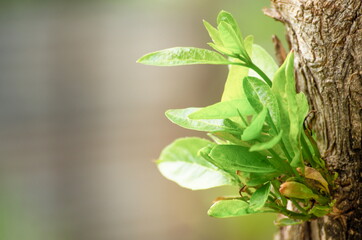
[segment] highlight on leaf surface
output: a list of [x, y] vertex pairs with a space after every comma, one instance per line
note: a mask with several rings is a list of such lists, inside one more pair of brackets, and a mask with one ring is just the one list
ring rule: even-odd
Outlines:
[[175, 141], [163, 150], [157, 162], [160, 172], [167, 178], [179, 184], [180, 186], [194, 190], [204, 189], [226, 185], [234, 185], [234, 179], [227, 173], [206, 160], [197, 154], [199, 150], [213, 143], [204, 139], [196, 138], [183, 138]]

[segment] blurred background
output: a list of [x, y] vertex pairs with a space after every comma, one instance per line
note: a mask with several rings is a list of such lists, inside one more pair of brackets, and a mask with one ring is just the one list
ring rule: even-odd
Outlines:
[[12, 1], [0, 1], [0, 240], [172, 240], [259, 240], [271, 239], [276, 229], [273, 225], [274, 215], [256, 215], [230, 219], [215, 219], [208, 217], [206, 213], [214, 198], [224, 194], [235, 193], [235, 189], [221, 188], [202, 191], [192, 191], [184, 189], [162, 177], [153, 162], [159, 155], [162, 148], [178, 137], [191, 136], [206, 136], [202, 133], [185, 130], [169, 122], [164, 116], [164, 111], [170, 108], [199, 107], [217, 102], [220, 98], [227, 73], [226, 66], [196, 66], [163, 68], [146, 66], [134, 63], [138, 58], [149, 52], [175, 46], [208, 47], [209, 37], [202, 24], [202, 18], [214, 24], [218, 12], [222, 9], [232, 12], [238, 21], [244, 35], [253, 34], [256, 42], [272, 53], [271, 35], [276, 34], [284, 38], [282, 25], [263, 15], [261, 9], [269, 5], [269, 1], [231, 0], [215, 1], [165, 0], [41, 1]]

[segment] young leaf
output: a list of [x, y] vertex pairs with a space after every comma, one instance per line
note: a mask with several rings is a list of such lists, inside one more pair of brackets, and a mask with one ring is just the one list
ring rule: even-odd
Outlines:
[[223, 43], [223, 45], [226, 49], [230, 51], [235, 55], [237, 55], [245, 53], [245, 50], [241, 39], [239, 38], [230, 24], [229, 24], [225, 22], [221, 22], [218, 26], [220, 37]]
[[312, 190], [305, 185], [298, 182], [294, 182], [292, 181], [290, 182], [286, 182], [281, 185], [279, 189], [279, 191], [283, 196], [291, 198], [306, 199], [310, 199], [312, 198], [318, 200], [319, 196], [315, 194]]
[[252, 123], [245, 129], [242, 136], [242, 140], [245, 141], [249, 141], [255, 139], [259, 137], [262, 130], [262, 128], [264, 124], [267, 112], [268, 111], [266, 107], [264, 107], [262, 111], [257, 115], [256, 115], [255, 119], [253, 119]]
[[242, 115], [245, 116], [254, 114], [255, 112], [248, 102], [246, 98], [242, 98], [244, 99], [237, 99], [229, 101], [221, 102], [208, 106], [197, 111], [189, 115], [190, 120], [191, 119], [224, 119], [239, 116], [239, 114], [238, 109]]
[[272, 173], [251, 173], [249, 174], [249, 178], [245, 181], [245, 185], [250, 186], [257, 186], [265, 183], [274, 179], [279, 176], [280, 176], [280, 173], [276, 172]]
[[298, 110], [298, 116], [299, 120], [298, 122], [301, 130], [302, 128], [303, 130], [303, 124], [306, 117], [309, 111], [309, 106], [308, 101], [304, 93], [303, 92], [299, 92], [301, 93], [296, 94], [296, 99]]
[[251, 56], [253, 56], [253, 47], [254, 37], [251, 35], [249, 35], [244, 38], [244, 42], [245, 50], [246, 50], [248, 55]]
[[[245, 94], [247, 97], [250, 104], [255, 110], [257, 112], [261, 112], [264, 106], [268, 108], [270, 115], [275, 126], [278, 127], [280, 123], [280, 115], [278, 103], [276, 99], [269, 86], [263, 81], [257, 78], [253, 77], [245, 77], [243, 80], [243, 86]], [[267, 120], [268, 122], [268, 117]]]
[[251, 145], [250, 151], [252, 152], [256, 151], [260, 151], [273, 148], [281, 139], [283, 134], [283, 130], [281, 130], [277, 136], [275, 136], [268, 141], [267, 142], [263, 142], [257, 143], [252, 146]]
[[216, 145], [210, 153], [210, 157], [214, 160], [215, 164], [219, 166], [222, 166], [225, 171], [232, 173], [239, 171], [251, 172], [264, 173], [276, 172], [276, 169], [267, 161], [266, 157], [257, 152], [249, 152], [248, 148], [236, 145]]
[[215, 44], [219, 46], [223, 46], [223, 43], [220, 37], [220, 34], [218, 30], [209, 23], [207, 21], [203, 20], [204, 25], [208, 32], [210, 37]]
[[242, 35], [240, 31], [240, 29], [236, 21], [232, 15], [232, 14], [223, 10], [218, 14], [217, 21], [218, 26], [221, 22], [225, 22], [229, 24], [233, 29], [233, 30], [236, 34], [240, 41], [242, 42]]
[[[229, 65], [229, 71], [222, 96], [221, 101], [226, 101], [243, 98], [245, 96], [243, 91], [242, 80], [244, 77], [248, 76], [249, 72], [249, 68], [243, 66], [233, 65]], [[250, 55], [252, 51], [253, 36], [247, 36], [244, 41], [245, 49]], [[240, 60], [236, 59], [232, 59], [230, 60], [235, 62], [240, 63]]]
[[[269, 79], [273, 79], [274, 73], [278, 70], [278, 66], [275, 62], [273, 58], [268, 53], [265, 49], [260, 46], [256, 44], [253, 44], [252, 49], [252, 53], [251, 58], [253, 63], [261, 69], [269, 78]], [[258, 74], [252, 70], [249, 72], [249, 76], [258, 77], [259, 77], [259, 74]]]
[[221, 200], [216, 202], [212, 205], [208, 211], [208, 215], [214, 217], [220, 218], [235, 217], [249, 214], [254, 213], [254, 212], [249, 209], [249, 205], [246, 201], [235, 199], [231, 199], [233, 200]]
[[170, 121], [184, 128], [200, 131], [214, 132], [225, 131], [232, 131], [232, 129], [227, 127], [223, 124], [224, 120], [220, 119], [208, 119], [210, 120], [202, 119], [191, 119], [187, 116], [189, 115], [200, 110], [202, 108], [187, 108], [185, 109], [172, 109], [168, 110], [165, 114]]
[[288, 104], [288, 110], [290, 122], [290, 130], [289, 135], [290, 139], [292, 142], [293, 146], [297, 146], [298, 145], [298, 141], [301, 129], [299, 118], [298, 105], [296, 97], [296, 93], [294, 75], [294, 56], [292, 52], [287, 60], [286, 58], [286, 66], [285, 70], [286, 78], [286, 82], [285, 89], [286, 97]]
[[288, 107], [288, 101], [286, 95], [285, 87], [287, 81], [285, 72], [287, 66], [287, 62], [292, 60], [290, 54], [289, 54], [286, 59], [285, 61], [275, 74], [273, 80], [272, 91], [277, 100], [280, 112], [280, 118], [284, 120], [280, 122], [280, 129], [284, 130], [283, 131], [283, 134], [282, 139], [285, 146], [288, 152], [291, 157], [294, 157], [294, 154], [292, 144], [290, 141], [289, 137], [290, 127], [290, 123]]
[[199, 150], [213, 143], [204, 139], [196, 138], [183, 138], [175, 141], [163, 150], [157, 163], [160, 171], [164, 177], [179, 184], [180, 186], [194, 190], [204, 189], [226, 185], [231, 185], [235, 183], [232, 176], [215, 166], [197, 154]]
[[[225, 47], [221, 45], [217, 45], [213, 43], [209, 43], [207, 44], [215, 50], [227, 56], [231, 56], [234, 54], [229, 50], [225, 48]], [[241, 65], [244, 63], [240, 61], [235, 61], [233, 62], [237, 62], [240, 66]], [[234, 59], [229, 59], [229, 61], [233, 61]], [[235, 60], [237, 60], [236, 58]]]
[[269, 182], [256, 190], [251, 197], [250, 202], [250, 209], [254, 210], [258, 210], [262, 208], [265, 204], [268, 198], [268, 197], [270, 190], [270, 182]]
[[174, 47], [176, 48], [171, 48], [151, 53], [148, 54], [140, 58], [137, 62], [142, 63], [147, 65], [164, 66], [177, 66], [181, 65], [204, 64], [216, 64], [227, 65], [232, 63], [226, 59], [221, 55], [213, 51], [208, 50], [204, 49], [185, 47]]

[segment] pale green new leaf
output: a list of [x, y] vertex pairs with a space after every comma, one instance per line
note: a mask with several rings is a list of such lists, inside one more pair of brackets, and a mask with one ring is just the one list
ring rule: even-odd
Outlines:
[[188, 108], [184, 109], [172, 109], [168, 110], [165, 114], [170, 121], [184, 128], [200, 131], [212, 132], [225, 131], [232, 131], [232, 129], [225, 126], [222, 119], [191, 119], [187, 116], [189, 115], [200, 110], [202, 108]]
[[[251, 106], [258, 112], [262, 111], [264, 106], [268, 108], [270, 115], [275, 126], [278, 128], [280, 121], [280, 113], [278, 103], [270, 87], [263, 81], [257, 78], [253, 77], [245, 77], [243, 81], [243, 86], [245, 94]], [[267, 120], [268, 122], [268, 117]]]
[[296, 95], [296, 101], [298, 105], [298, 113], [299, 123], [300, 129], [302, 129], [304, 121], [309, 111], [309, 106], [308, 101], [304, 93], [302, 92], [301, 92]]
[[223, 46], [230, 51], [235, 55], [237, 55], [241, 54], [245, 52], [243, 44], [237, 35], [234, 31], [234, 30], [229, 24], [225, 22], [221, 22], [218, 26], [219, 31], [221, 40], [222, 40]]
[[249, 214], [254, 213], [254, 212], [249, 209], [249, 204], [242, 200], [234, 199], [232, 200], [221, 200], [216, 202], [212, 205], [208, 211], [208, 215], [214, 217], [220, 218], [235, 217]]
[[218, 14], [217, 21], [218, 26], [221, 22], [225, 22], [227, 23], [231, 26], [241, 42], [242, 42], [243, 39], [242, 36], [240, 29], [236, 21], [232, 15], [232, 14], [223, 10]]
[[194, 190], [204, 189], [226, 185], [231, 185], [235, 183], [232, 176], [209, 162], [197, 154], [199, 150], [213, 143], [204, 139], [196, 138], [183, 138], [175, 141], [163, 150], [157, 163], [160, 171], [164, 177], [179, 184], [180, 186]]
[[256, 116], [251, 123], [244, 131], [242, 136], [242, 140], [245, 141], [249, 141], [257, 138], [260, 136], [265, 120], [268, 111], [266, 107], [264, 107], [262, 111], [257, 115]]
[[[269, 79], [273, 79], [275, 73], [278, 69], [278, 65], [275, 62], [272, 56], [270, 56], [268, 52], [263, 48], [257, 44], [253, 44], [251, 58], [253, 63], [261, 69], [269, 78]], [[259, 77], [259, 74], [252, 70], [251, 69], [248, 76]]]
[[265, 204], [268, 198], [268, 196], [270, 192], [270, 182], [268, 182], [268, 183], [259, 188], [255, 191], [251, 197], [250, 202], [250, 209], [254, 210], [258, 210], [262, 208]]
[[186, 47], [174, 47], [176, 48], [171, 48], [158, 51], [148, 54], [140, 58], [137, 62], [142, 63], [147, 65], [164, 66], [177, 66], [181, 65], [204, 64], [214, 64], [227, 65], [232, 63], [226, 59], [221, 55], [213, 51], [205, 49]]
[[254, 110], [250, 105], [246, 98], [242, 98], [244, 99], [237, 99], [229, 101], [221, 102], [208, 106], [197, 111], [189, 115], [190, 120], [191, 119], [224, 119], [239, 116], [239, 114], [238, 109], [242, 115], [245, 116], [255, 114]]
[[286, 96], [288, 104], [288, 110], [290, 122], [290, 128], [289, 137], [291, 141], [293, 146], [297, 146], [298, 144], [299, 135], [301, 130], [301, 128], [299, 125], [300, 122], [299, 119], [298, 105], [296, 97], [296, 90], [294, 76], [294, 55], [292, 52], [287, 60], [286, 58], [286, 66], [285, 70], [286, 78], [286, 83], [285, 88]]
[[[233, 65], [229, 65], [229, 71], [222, 96], [221, 101], [227, 101], [235, 99], [239, 99], [244, 97], [243, 86], [242, 81], [244, 77], [248, 76], [249, 72], [249, 68], [243, 66]], [[249, 55], [253, 52], [252, 51], [253, 36], [247, 36], [244, 41], [245, 49], [247, 51]], [[232, 59], [230, 60], [236, 62], [240, 63], [241, 62], [237, 59]]]
[[263, 142], [257, 143], [252, 146], [251, 145], [250, 151], [252, 152], [256, 151], [260, 151], [273, 148], [281, 139], [283, 135], [283, 130], [281, 130], [277, 136], [275, 136], [269, 140], [265, 142]]
[[275, 172], [276, 170], [269, 162], [266, 157], [257, 152], [250, 152], [249, 148], [236, 145], [216, 145], [212, 150], [209, 155], [213, 160], [215, 165], [220, 166], [226, 171], [232, 173], [239, 171], [264, 173]]
[[207, 21], [203, 20], [204, 25], [209, 34], [209, 35], [212, 40], [216, 45], [223, 46], [223, 43], [220, 37], [220, 34], [218, 30], [209, 23]]
[[285, 89], [287, 80], [286, 81], [286, 76], [285, 72], [286, 70], [287, 62], [292, 60], [291, 58], [291, 54], [289, 54], [286, 59], [285, 61], [275, 74], [273, 80], [272, 91], [278, 102], [278, 104], [280, 112], [280, 116], [282, 120], [280, 123], [280, 129], [283, 130], [282, 140], [290, 156], [293, 157], [294, 155], [292, 145], [289, 138], [290, 126], [290, 121], [288, 109], [288, 103], [286, 91]]

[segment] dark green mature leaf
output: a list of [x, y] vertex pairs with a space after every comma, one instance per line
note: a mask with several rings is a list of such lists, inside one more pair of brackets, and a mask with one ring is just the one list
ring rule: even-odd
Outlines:
[[244, 99], [238, 99], [222, 102], [217, 103], [206, 107], [199, 110], [189, 115], [190, 120], [191, 119], [224, 119], [239, 116], [239, 114], [238, 109], [242, 115], [245, 116], [255, 114], [254, 110], [250, 105], [247, 99], [243, 98]]
[[185, 128], [194, 130], [211, 132], [228, 131], [232, 131], [232, 129], [224, 125], [224, 120], [220, 119], [190, 119], [188, 116], [193, 113], [198, 111], [202, 108], [188, 108], [184, 109], [172, 109], [168, 110], [165, 114], [170, 121], [180, 126]]
[[221, 166], [226, 172], [234, 173], [238, 171], [253, 172], [265, 173], [276, 172], [276, 169], [267, 161], [266, 157], [257, 152], [249, 152], [249, 148], [235, 145], [216, 145], [212, 150], [209, 155], [212, 158], [216, 165]]
[[171, 48], [151, 53], [148, 54], [140, 58], [137, 62], [142, 63], [147, 65], [166, 66], [190, 65], [195, 64], [214, 64], [227, 65], [232, 63], [226, 59], [221, 55], [213, 51], [205, 49], [194, 48], [188, 47], [174, 47], [176, 48]]
[[283, 134], [283, 130], [281, 130], [277, 136], [275, 136], [268, 141], [267, 142], [263, 142], [257, 143], [252, 146], [251, 145], [250, 151], [252, 152], [256, 151], [260, 151], [273, 148], [281, 139]]
[[[253, 63], [261, 69], [269, 78], [269, 79], [273, 79], [275, 73], [278, 69], [278, 65], [275, 62], [272, 56], [270, 56], [266, 50], [260, 46], [256, 44], [253, 44], [251, 58]], [[249, 76], [258, 77], [259, 77], [259, 74], [258, 74], [252, 70], [250, 70]]]
[[268, 196], [270, 192], [270, 186], [271, 186], [270, 182], [269, 182], [256, 190], [251, 197], [250, 202], [250, 209], [254, 210], [258, 210], [262, 208], [265, 204], [268, 198]]
[[269, 86], [263, 81], [257, 78], [253, 77], [245, 77], [243, 80], [243, 86], [245, 94], [247, 97], [250, 104], [255, 110], [257, 112], [261, 112], [264, 106], [268, 108], [270, 115], [275, 126], [278, 127], [280, 123], [280, 113], [278, 103], [276, 99]]
[[204, 139], [196, 138], [183, 138], [175, 141], [163, 150], [157, 163], [160, 171], [164, 177], [179, 184], [180, 186], [194, 190], [204, 189], [226, 185], [231, 185], [235, 184], [234, 180], [232, 176], [209, 162], [202, 157], [198, 155], [199, 150], [213, 143]]
[[264, 124], [267, 113], [268, 110], [265, 106], [262, 111], [257, 115], [256, 115], [255, 119], [253, 119], [252, 123], [245, 129], [242, 136], [242, 140], [245, 141], [249, 141], [258, 138], [260, 135]]
[[279, 176], [280, 176], [280, 172], [275, 172], [273, 173], [250, 173], [248, 178], [245, 182], [245, 185], [250, 186], [257, 186], [261, 184], [263, 184], [274, 179]]
[[249, 204], [242, 200], [234, 199], [232, 200], [221, 200], [216, 202], [212, 205], [208, 211], [208, 215], [214, 217], [220, 218], [235, 217], [249, 214], [254, 213], [253, 211], [249, 210]]

